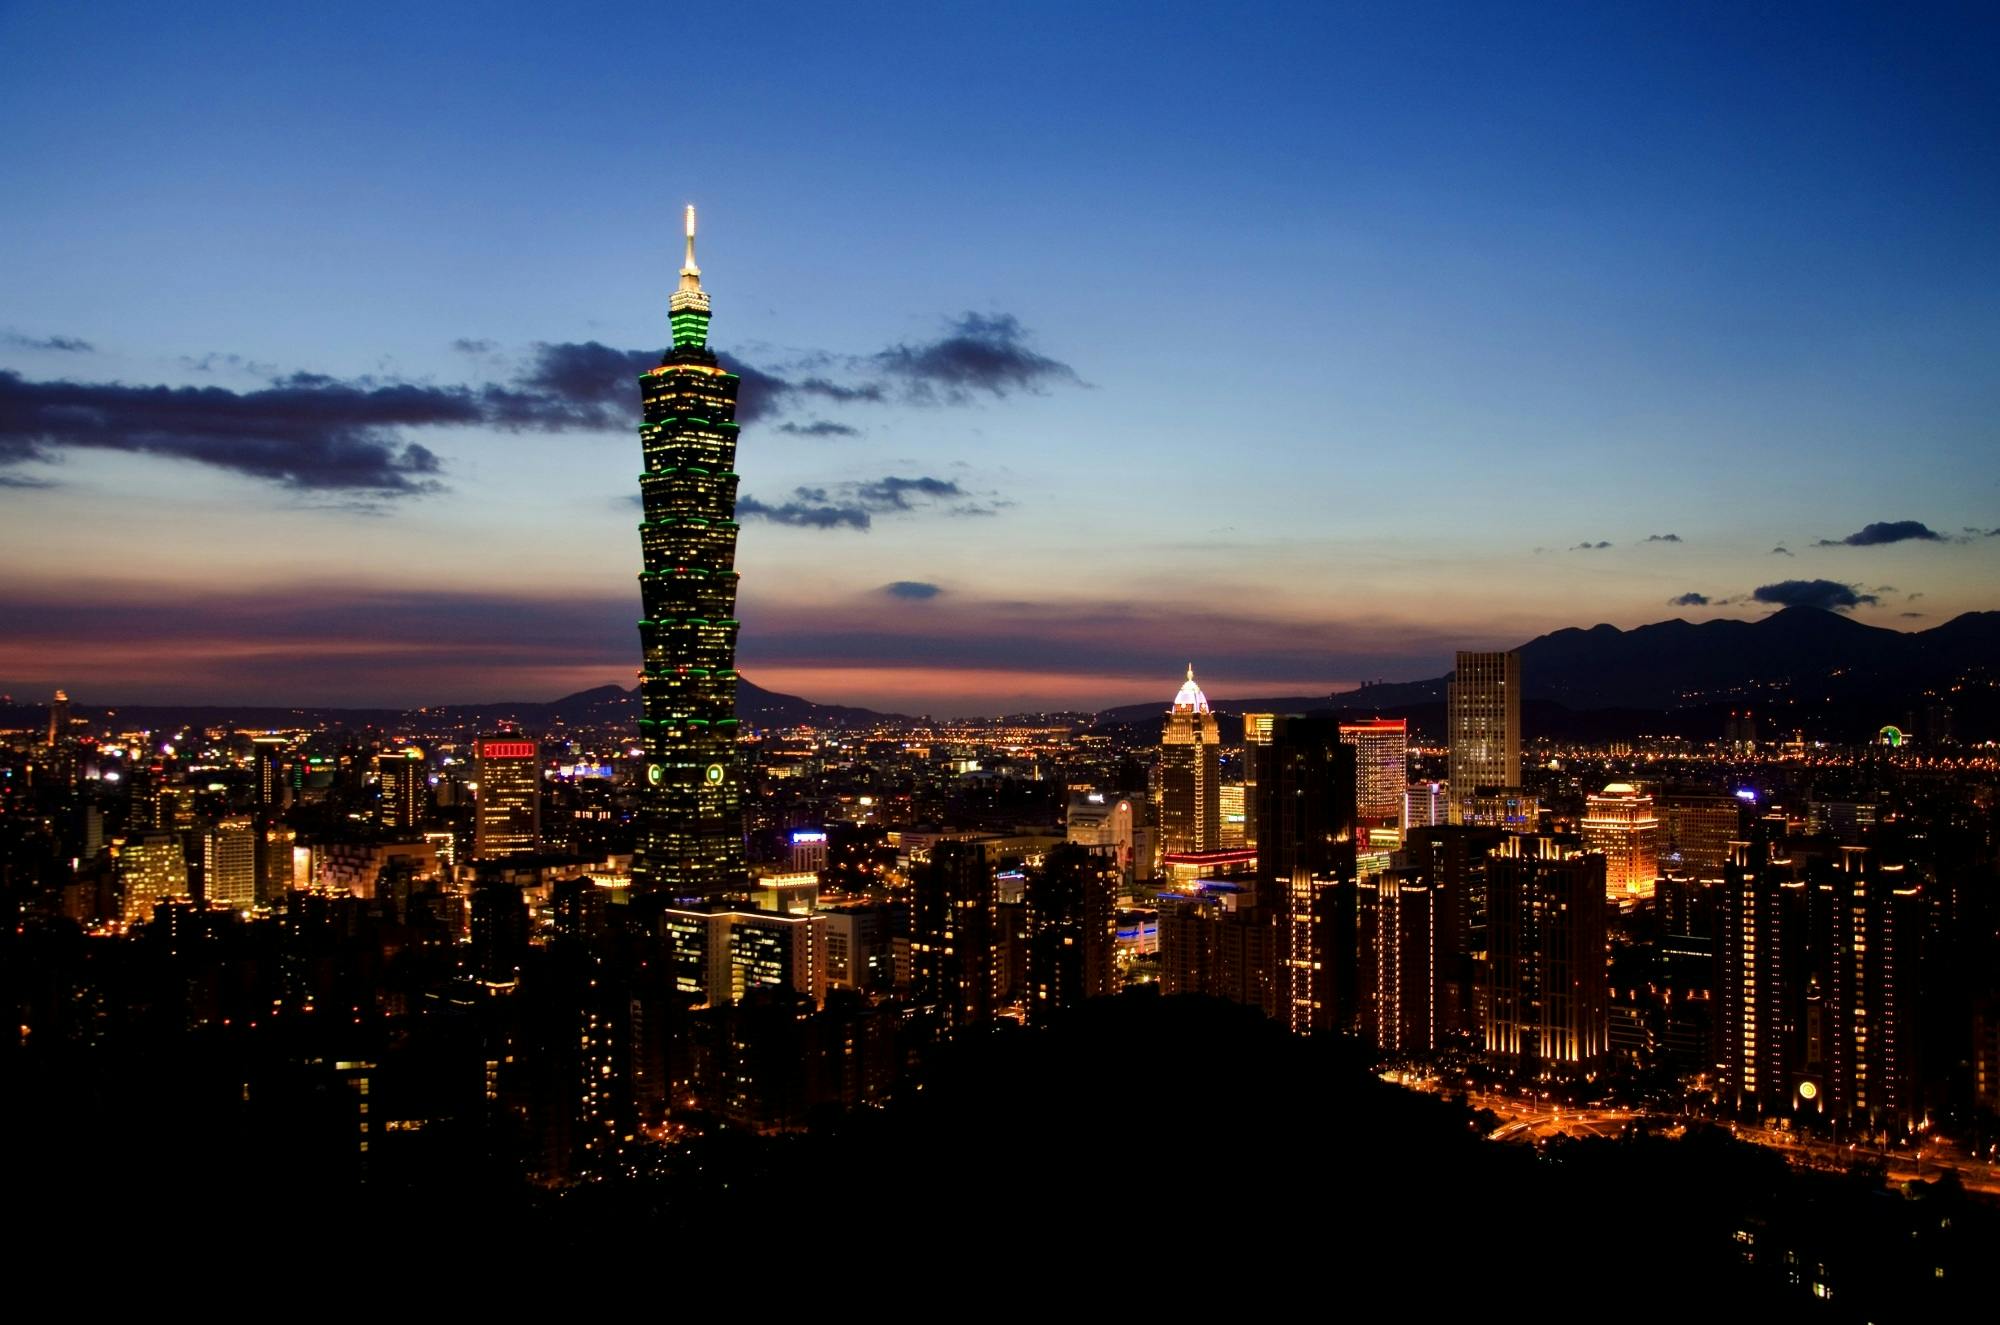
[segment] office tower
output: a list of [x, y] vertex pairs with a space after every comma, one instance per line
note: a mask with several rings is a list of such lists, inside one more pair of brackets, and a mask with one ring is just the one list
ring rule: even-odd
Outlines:
[[476, 887], [471, 899], [470, 928], [473, 976], [493, 991], [513, 989], [519, 982], [520, 972], [527, 955], [531, 925], [527, 903], [519, 886], [504, 882], [487, 882]]
[[790, 855], [789, 866], [791, 873], [817, 873], [826, 868], [828, 851], [828, 834], [823, 830], [795, 830], [789, 836]]
[[210, 906], [223, 906], [238, 910], [251, 910], [258, 902], [257, 882], [259, 834], [252, 818], [246, 816], [223, 819], [208, 830], [203, 836], [203, 867], [204, 899]]
[[1219, 848], [1223, 850], [1241, 850], [1247, 846], [1245, 800], [1247, 784], [1240, 782], [1225, 783], [1220, 787], [1219, 796], [1220, 837]]
[[641, 376], [643, 472], [639, 479], [643, 506], [640, 638], [642, 647], [640, 738], [647, 760], [633, 868], [635, 889], [682, 897], [712, 896], [740, 887], [745, 875], [744, 824], [736, 746], [736, 508], [737, 375], [724, 371], [705, 342], [711, 309], [694, 256], [694, 210], [686, 213], [687, 258], [669, 306], [673, 343], [659, 366]]
[[478, 783], [475, 812], [474, 859], [489, 860], [514, 855], [536, 853], [540, 848], [541, 775], [537, 742], [518, 733], [505, 733], [477, 739], [475, 773]]
[[417, 828], [422, 821], [427, 790], [427, 766], [421, 749], [409, 748], [380, 755], [377, 761], [380, 781], [378, 817], [384, 826], [394, 830], [407, 831]]
[[1219, 739], [1218, 724], [1189, 664], [1186, 677], [1166, 717], [1160, 750], [1160, 815], [1163, 852], [1170, 855], [1221, 850]]
[[889, 968], [889, 948], [887, 919], [884, 908], [871, 906], [851, 906], [820, 912], [825, 921], [826, 981], [829, 987], [871, 989], [886, 986], [893, 982], [893, 973]]
[[258, 844], [256, 900], [261, 905], [274, 905], [283, 901], [286, 893], [295, 886], [295, 853], [297, 849], [297, 832], [287, 825], [266, 821], [258, 831]]
[[66, 742], [70, 723], [70, 701], [65, 691], [59, 689], [55, 692], [50, 708], [50, 713], [46, 744], [50, 748], [58, 747]]
[[1623, 904], [1653, 896], [1658, 871], [1658, 844], [1659, 822], [1654, 812], [1652, 797], [1629, 783], [1615, 782], [1588, 797], [1586, 813], [1580, 826], [1584, 849], [1597, 852], [1605, 857], [1607, 896]]
[[1108, 847], [1114, 849], [1123, 884], [1133, 881], [1139, 835], [1138, 812], [1130, 797], [1091, 788], [1072, 786], [1069, 791], [1066, 818], [1066, 841], [1085, 847]]
[[1355, 753], [1341, 738], [1336, 719], [1288, 716], [1273, 721], [1270, 743], [1259, 748], [1257, 906], [1272, 927], [1271, 974], [1267, 1010], [1296, 1033], [1304, 1034], [1351, 1027], [1356, 1018], [1355, 847]]
[[911, 892], [909, 945], [913, 1002], [952, 1028], [981, 1025], [992, 1019], [996, 995], [995, 944], [995, 878], [981, 848], [975, 843], [940, 841], [932, 847], [929, 860], [914, 867]]
[[1433, 781], [1409, 784], [1404, 793], [1402, 822], [1406, 834], [1415, 828], [1442, 825], [1449, 823], [1449, 789], [1446, 783]]
[[1521, 711], [1521, 672], [1518, 652], [1458, 652], [1448, 692], [1449, 786], [1453, 801], [1452, 822], [1467, 822], [1471, 800], [1483, 788], [1519, 788], [1520, 783]]
[[1739, 838], [1742, 801], [1733, 796], [1698, 792], [1671, 791], [1656, 797], [1660, 829], [1659, 852], [1663, 873], [1670, 868], [1687, 878], [1718, 878], [1729, 857], [1729, 844]]
[[257, 805], [261, 808], [282, 808], [289, 803], [291, 787], [286, 775], [285, 763], [290, 744], [287, 738], [272, 736], [252, 737], [251, 743], [257, 790]]
[[114, 841], [111, 849], [122, 899], [122, 916], [127, 925], [151, 920], [156, 905], [169, 899], [186, 898], [189, 894], [188, 870], [180, 836], [170, 833], [152, 832]]
[[1088, 999], [1112, 994], [1113, 957], [1116, 940], [1116, 897], [1121, 877], [1114, 847], [1089, 848], [1065, 843], [1048, 852], [1040, 868], [1029, 872], [1025, 888], [1028, 1010], [1031, 1020], [1040, 1020]]
[[1243, 715], [1244, 731], [1243, 773], [1244, 781], [1244, 846], [1253, 849], [1257, 846], [1257, 793], [1256, 788], [1257, 748], [1269, 744], [1271, 729], [1276, 715], [1269, 713], [1247, 713]]
[[1395, 827], [1402, 824], [1403, 802], [1408, 786], [1407, 719], [1377, 719], [1341, 724], [1341, 739], [1356, 750], [1357, 816], [1362, 826]]
[[1488, 956], [1485, 983], [1486, 1021], [1485, 1052], [1494, 1064], [1533, 1075], [1544, 1071], [1583, 1072], [1598, 1066], [1608, 1052], [1608, 960], [1603, 858], [1561, 838], [1508, 836], [1486, 860]]
[[1724, 720], [1723, 745], [1724, 753], [1738, 757], [1747, 757], [1755, 754], [1758, 742], [1758, 728], [1754, 712], [1748, 710], [1732, 711]]

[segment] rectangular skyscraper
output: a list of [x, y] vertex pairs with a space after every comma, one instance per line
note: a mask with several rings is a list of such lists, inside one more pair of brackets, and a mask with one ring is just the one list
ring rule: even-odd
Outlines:
[[1332, 718], [1280, 717], [1273, 724], [1270, 744], [1258, 748], [1258, 909], [1272, 927], [1270, 998], [1266, 1008], [1296, 1033], [1313, 1033], [1351, 1026], [1356, 1016], [1357, 939], [1356, 928], [1355, 757], [1353, 748], [1341, 741], [1338, 722]]
[[694, 211], [687, 210], [687, 254], [670, 307], [673, 341], [660, 366], [642, 375], [642, 519], [641, 738], [647, 761], [633, 870], [635, 888], [682, 897], [711, 896], [743, 886], [746, 874], [735, 704], [737, 476], [735, 466], [737, 376], [722, 369], [706, 342], [711, 307], [694, 259]]
[[1599, 1064], [1609, 1051], [1608, 952], [1603, 858], [1559, 838], [1507, 836], [1487, 861], [1486, 1054], [1495, 1064], [1532, 1074], [1539, 1071], [1582, 1072]]
[[1205, 696], [1195, 681], [1190, 663], [1186, 679], [1165, 718], [1160, 755], [1160, 817], [1162, 848], [1165, 853], [1196, 853], [1222, 849], [1219, 727]]
[[540, 766], [536, 741], [517, 734], [506, 734], [478, 739], [475, 767], [477, 782], [474, 858], [483, 860], [538, 851], [540, 847]]
[[1449, 779], [1453, 823], [1468, 822], [1473, 799], [1480, 788], [1516, 788], [1520, 786], [1521, 717], [1521, 672], [1518, 652], [1458, 652], [1448, 695]]
[[238, 910], [249, 910], [257, 904], [257, 862], [259, 835], [254, 819], [245, 816], [220, 820], [203, 837], [203, 876], [204, 898], [210, 906], [225, 906]]
[[1408, 782], [1407, 719], [1374, 719], [1340, 725], [1341, 740], [1355, 748], [1357, 760], [1357, 815], [1363, 824], [1378, 827], [1394, 827], [1400, 825]]

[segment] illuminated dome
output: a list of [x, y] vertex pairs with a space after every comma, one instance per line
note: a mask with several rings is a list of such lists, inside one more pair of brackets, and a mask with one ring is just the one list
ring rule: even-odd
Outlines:
[[1210, 711], [1206, 696], [1194, 680], [1191, 662], [1188, 666], [1185, 682], [1178, 692], [1173, 703], [1173, 712], [1207, 713]]

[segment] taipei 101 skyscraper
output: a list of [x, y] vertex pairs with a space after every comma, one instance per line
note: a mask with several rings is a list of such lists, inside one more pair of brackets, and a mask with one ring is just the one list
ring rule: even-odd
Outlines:
[[643, 472], [639, 480], [643, 505], [640, 637], [643, 651], [641, 739], [647, 761], [633, 870], [634, 890], [697, 899], [742, 887], [746, 877], [740, 771], [736, 757], [735, 572], [737, 474], [735, 470], [737, 376], [722, 369], [706, 342], [711, 306], [694, 259], [695, 212], [686, 211], [686, 259], [669, 306], [673, 343], [659, 366], [641, 375]]

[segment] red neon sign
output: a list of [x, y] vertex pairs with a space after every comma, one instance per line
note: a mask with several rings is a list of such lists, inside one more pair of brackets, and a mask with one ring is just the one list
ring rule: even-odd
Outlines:
[[534, 759], [536, 755], [536, 745], [532, 742], [510, 741], [488, 741], [482, 743], [481, 753], [483, 758], [492, 759]]

